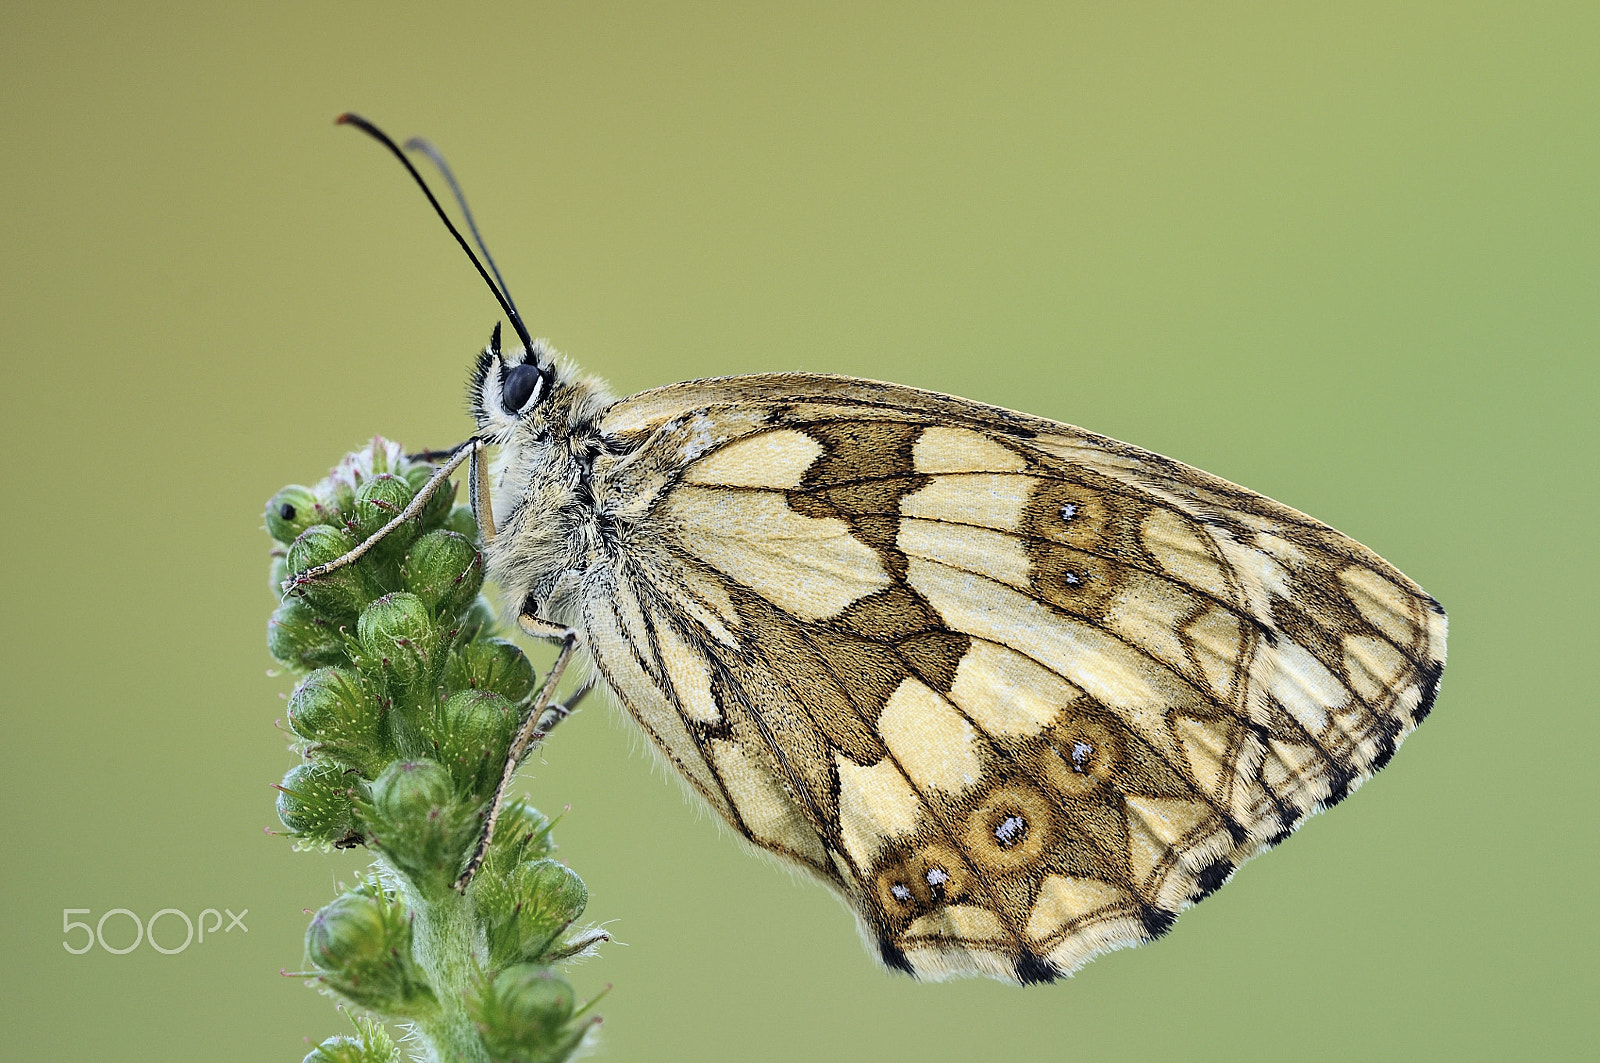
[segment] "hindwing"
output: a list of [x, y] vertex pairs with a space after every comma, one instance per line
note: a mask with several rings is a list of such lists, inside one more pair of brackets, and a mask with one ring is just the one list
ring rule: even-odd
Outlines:
[[1367, 548], [1288, 507], [1177, 462], [1062, 424], [928, 392], [844, 378], [774, 375], [675, 385], [619, 402], [601, 424], [614, 452], [595, 461], [596, 501], [618, 529], [611, 561], [584, 584], [579, 622], [601, 675], [687, 781], [746, 839], [817, 874], [849, 899], [884, 963], [929, 978], [976, 973], [1031, 983], [1071, 971], [1101, 951], [1140, 943], [1167, 930], [1179, 911], [1220, 886], [1237, 866], [1376, 773], [1431, 708], [1445, 658], [1446, 616], [1435, 601]]

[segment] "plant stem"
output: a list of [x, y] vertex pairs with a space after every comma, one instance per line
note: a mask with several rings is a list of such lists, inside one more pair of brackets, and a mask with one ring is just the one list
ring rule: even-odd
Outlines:
[[[362, 843], [372, 847], [380, 869], [322, 909], [307, 930], [306, 947], [317, 987], [390, 1020], [412, 1024], [419, 1059], [432, 1063], [562, 1063], [579, 1048], [598, 1020], [576, 1011], [573, 988], [550, 966], [591, 950], [605, 934], [573, 926], [588, 901], [581, 879], [553, 859], [548, 820], [520, 799], [507, 804], [469, 895], [449, 888], [480, 832], [480, 820], [537, 680], [531, 664], [515, 645], [492, 636], [491, 608], [479, 595], [483, 576], [475, 522], [466, 506], [452, 509], [453, 485], [429, 499], [421, 492], [441, 482], [433, 467], [408, 461], [399, 445], [376, 438], [369, 449], [349, 455], [315, 487], [287, 486], [266, 505], [265, 520], [276, 542], [273, 583], [281, 595], [267, 633], [270, 652], [303, 677], [290, 697], [289, 724], [299, 762], [277, 788], [279, 817], [297, 842], [324, 848]], [[358, 1023], [358, 1037], [330, 1037], [307, 1059], [396, 1063], [399, 1054], [381, 1026]]]
[[485, 952], [471, 900], [450, 888], [440, 895], [425, 899], [403, 878], [402, 895], [415, 917], [413, 927], [415, 959], [424, 970], [439, 1000], [440, 1009], [434, 1016], [418, 1022], [416, 1027], [430, 1045], [438, 1063], [491, 1063], [480, 1036], [464, 1005]]

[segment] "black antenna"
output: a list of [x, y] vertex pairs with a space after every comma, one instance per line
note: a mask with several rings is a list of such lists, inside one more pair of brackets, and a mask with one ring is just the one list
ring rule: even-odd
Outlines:
[[427, 156], [446, 180], [455, 198], [478, 248], [508, 302], [515, 306], [508, 287], [482, 237], [466, 199], [447, 162], [435, 145], [425, 138], [415, 137], [405, 142], [404, 147], [407, 151], [418, 151]]
[[[383, 145], [400, 161], [423, 192], [441, 220], [466, 254], [492, 292], [522, 341], [529, 356], [533, 353], [533, 341], [520, 316], [501, 285], [497, 285], [442, 207], [423, 178], [404, 153], [387, 134], [367, 120], [356, 114], [347, 112], [336, 117], [336, 123], [353, 125]], [[478, 233], [473, 225], [474, 237]], [[456, 183], [450, 179], [453, 188]]]

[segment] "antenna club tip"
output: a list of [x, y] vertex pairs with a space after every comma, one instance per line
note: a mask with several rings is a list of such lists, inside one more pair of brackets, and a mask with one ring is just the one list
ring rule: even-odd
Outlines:
[[335, 124], [338, 125], [348, 124], [352, 118], [352, 114], [349, 112], [341, 112], [334, 120]]

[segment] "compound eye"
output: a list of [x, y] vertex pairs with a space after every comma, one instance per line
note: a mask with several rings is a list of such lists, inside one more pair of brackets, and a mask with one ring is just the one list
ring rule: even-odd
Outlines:
[[503, 378], [501, 399], [504, 409], [509, 413], [517, 413], [541, 395], [544, 385], [544, 378], [539, 368], [532, 363], [523, 363], [511, 368]]

